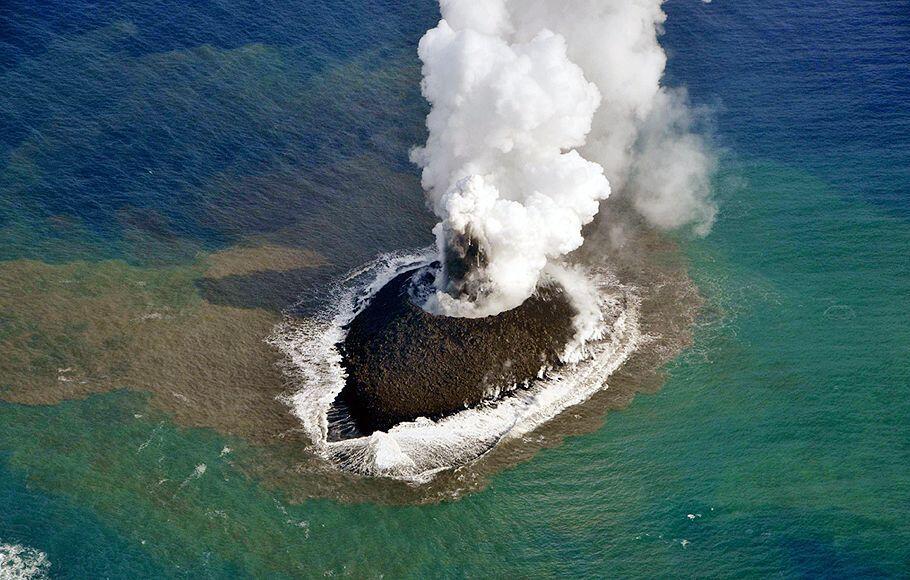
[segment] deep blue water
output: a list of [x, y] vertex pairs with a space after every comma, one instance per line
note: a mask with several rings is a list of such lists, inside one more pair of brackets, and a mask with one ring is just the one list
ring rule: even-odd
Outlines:
[[[149, 260], [134, 247], [120, 245], [124, 230], [141, 227], [153, 237], [182, 240], [211, 249], [252, 234], [267, 233], [296, 222], [302, 213], [323, 211], [348, 197], [366, 194], [332, 173], [333, 165], [351, 156], [370, 155], [391, 169], [407, 169], [407, 149], [421, 139], [423, 107], [417, 81], [415, 42], [434, 18], [433, 5], [401, 6], [390, 2], [268, 5], [225, 3], [125, 3], [114, 6], [72, 2], [12, 3], [0, 7], [0, 64], [0, 156], [9, 164], [4, 174], [0, 222], [47, 230], [46, 222], [72, 216], [93, 244], [87, 255]], [[40, 240], [11, 235], [3, 239], [2, 255], [51, 257], [63, 251], [46, 240], [66, 236], [66, 232], [46, 231]], [[334, 66], [352, 61], [365, 84], [360, 93], [319, 76]], [[264, 175], [257, 191], [223, 191], [239, 176]], [[409, 72], [389, 84], [371, 77], [379, 68], [399, 63]], [[312, 190], [338, 178], [328, 193]], [[178, 252], [157, 257], [164, 261], [183, 258]], [[377, 238], [387, 230], [376, 220]], [[300, 183], [307, 177], [318, 183]]]
[[[281, 168], [293, 173], [283, 185], [300, 187], [294, 176], [315, 172], [341, 157], [366, 151], [397, 169], [413, 174], [407, 163], [407, 148], [421, 140], [424, 107], [415, 78], [415, 42], [438, 17], [432, 2], [404, 4], [389, 2], [303, 4], [125, 2], [116, 6], [78, 2], [9, 2], [0, 9], [0, 154], [12, 167], [3, 174], [4, 199], [0, 223], [43, 221], [56, 216], [76, 216], [91, 235], [101, 238], [91, 254], [110, 254], [123, 229], [140, 221], [156, 235], [185, 238], [211, 249], [247, 234], [273, 231], [293, 221], [286, 216], [321, 210], [343, 194], [278, 196], [267, 190], [266, 206], [248, 192], [218, 191], [232, 177]], [[910, 3], [898, 0], [879, 2], [849, 0], [837, 2], [668, 2], [665, 44], [670, 55], [668, 83], [687, 87], [694, 103], [706, 107], [719, 145], [738, 155], [761, 157], [808, 169], [844, 190], [906, 215], [910, 164], [910, 59]], [[348, 111], [337, 107], [342, 88], [323, 85], [316, 94], [307, 83], [328, 67], [347, 60], [360, 61], [367, 71], [392, 61], [412, 71], [395, 86], [378, 85], [386, 94], [362, 94]], [[55, 249], [6, 237], [2, 255], [55, 254]], [[251, 206], [257, 211], [242, 221], [221, 219]]]
[[896, 0], [872, 2], [860, 0], [735, 2], [719, 0], [711, 3], [671, 1], [665, 5], [669, 16], [664, 43], [670, 55], [669, 82], [687, 87], [694, 102], [709, 106], [720, 144], [739, 155], [758, 157], [809, 170], [845, 192], [859, 196], [910, 218], [910, 25], [910, 1]]

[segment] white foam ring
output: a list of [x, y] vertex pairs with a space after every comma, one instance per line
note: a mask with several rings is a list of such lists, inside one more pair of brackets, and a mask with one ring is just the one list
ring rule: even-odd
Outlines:
[[[423, 418], [396, 425], [387, 432], [376, 432], [368, 436], [338, 441], [328, 441], [328, 411], [345, 384], [345, 374], [336, 345], [345, 340], [345, 327], [369, 302], [371, 296], [401, 272], [428, 264], [436, 257], [435, 247], [417, 252], [386, 254], [349, 275], [334, 288], [331, 306], [317, 316], [304, 320], [290, 319], [278, 326], [268, 341], [288, 356], [287, 370], [300, 387], [284, 399], [300, 420], [317, 453], [340, 469], [368, 476], [390, 477], [419, 484], [428, 481], [441, 471], [465, 465], [483, 456], [501, 441], [525, 435], [570, 407], [583, 402], [606, 386], [606, 380], [634, 351], [642, 339], [638, 322], [638, 299], [631, 288], [621, 286], [605, 271], [587, 272], [603, 320], [611, 322], [593, 332], [586, 332], [586, 343], [569, 345], [566, 352], [567, 364], [548, 371], [529, 385], [500, 400], [465, 410], [438, 420]], [[553, 273], [560, 281], [572, 283]]]
[[50, 563], [45, 553], [35, 549], [20, 545], [0, 543], [0, 580], [35, 580], [48, 577]]

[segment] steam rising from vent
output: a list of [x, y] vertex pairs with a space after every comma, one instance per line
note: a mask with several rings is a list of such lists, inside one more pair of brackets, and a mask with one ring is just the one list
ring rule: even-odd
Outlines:
[[708, 198], [713, 158], [702, 139], [691, 131], [692, 120], [684, 96], [659, 86], [667, 59], [657, 40], [665, 16], [657, 0], [440, 0], [443, 19], [420, 40], [419, 55], [424, 64], [422, 90], [432, 107], [426, 123], [430, 133], [425, 147], [413, 150], [412, 160], [423, 168], [422, 181], [434, 213], [442, 219], [434, 230], [445, 271], [425, 308], [447, 315], [483, 317], [517, 307], [534, 292], [547, 267], [582, 245], [582, 227], [592, 221], [611, 189], [630, 198], [640, 213], [656, 226], [670, 229], [692, 222], [699, 233], [707, 233], [716, 213]]

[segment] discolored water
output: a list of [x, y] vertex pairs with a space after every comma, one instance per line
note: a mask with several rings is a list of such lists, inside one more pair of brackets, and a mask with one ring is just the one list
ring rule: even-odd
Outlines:
[[910, 568], [910, 397], [910, 253], [910, 3], [901, 0], [822, 2], [669, 0], [665, 37], [670, 79], [711, 110], [707, 122], [724, 154], [714, 187], [720, 208], [715, 228], [704, 240], [655, 233], [640, 225], [620, 203], [606, 207], [579, 259], [605, 262], [620, 280], [641, 290], [641, 328], [655, 338], [613, 376], [608, 390], [462, 470], [444, 473], [425, 487], [345, 475], [309, 451], [300, 423], [275, 396], [294, 390], [277, 365], [284, 356], [265, 342], [288, 308], [300, 321], [323, 311], [339, 278], [383, 252], [427, 246], [432, 224], [407, 150], [425, 139], [415, 42], [439, 18], [433, 2], [207, 3], [134, 0], [107, 7], [74, 0], [50, 3], [9, 0], [0, 6], [0, 559], [15, 553], [17, 568], [60, 577], [411, 576], [904, 576]]

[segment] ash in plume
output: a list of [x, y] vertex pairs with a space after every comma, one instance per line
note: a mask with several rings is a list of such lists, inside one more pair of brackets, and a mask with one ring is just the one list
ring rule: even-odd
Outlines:
[[444, 271], [424, 308], [449, 316], [484, 317], [515, 308], [532, 295], [547, 270], [583, 244], [582, 227], [592, 221], [611, 190], [631, 198], [636, 209], [653, 224], [667, 229], [694, 223], [696, 232], [706, 233], [716, 213], [709, 199], [709, 177], [715, 163], [703, 139], [691, 131], [691, 116], [684, 98], [660, 85], [667, 59], [657, 39], [665, 17], [659, 0], [440, 0], [442, 20], [421, 39], [418, 52], [423, 64], [422, 92], [432, 106], [427, 122], [429, 137], [424, 147], [413, 150], [412, 160], [423, 168], [422, 181], [432, 208], [441, 221], [434, 229]]

